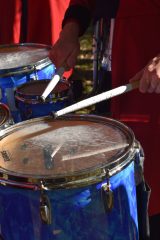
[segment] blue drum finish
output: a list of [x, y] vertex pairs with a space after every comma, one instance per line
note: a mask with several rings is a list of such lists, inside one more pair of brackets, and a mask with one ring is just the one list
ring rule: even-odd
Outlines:
[[57, 111], [67, 106], [68, 99], [67, 99], [63, 98], [65, 99], [60, 99], [53, 102], [45, 103], [37, 103], [36, 105], [32, 104], [26, 104], [23, 102], [19, 102], [18, 104], [18, 108], [20, 111], [20, 118], [22, 121], [38, 117], [46, 116], [50, 114], [51, 114], [52, 111]]
[[0, 215], [1, 233], [5, 240], [64, 240], [138, 240], [137, 208], [136, 201], [136, 194], [134, 174], [134, 160], [130, 164], [110, 178], [111, 189], [112, 189], [114, 196], [114, 208], [109, 212], [105, 212], [103, 202], [101, 195], [102, 182], [88, 186], [78, 188], [66, 189], [60, 189], [45, 191], [44, 193], [49, 199], [51, 211], [51, 224], [43, 223], [40, 216], [40, 200], [41, 192], [37, 191], [13, 188], [6, 186], [0, 186]]
[[18, 109], [20, 113], [21, 119], [22, 121], [38, 117], [46, 116], [50, 114], [53, 111], [57, 111], [65, 107], [69, 104], [69, 92], [71, 92], [69, 83], [66, 81], [61, 80], [56, 86], [49, 96], [47, 97], [45, 102], [41, 102], [43, 101], [39, 99], [45, 89], [49, 83], [49, 80], [42, 80], [40, 81], [32, 81], [28, 83], [24, 84], [17, 88], [16, 95], [15, 93], [16, 104]]

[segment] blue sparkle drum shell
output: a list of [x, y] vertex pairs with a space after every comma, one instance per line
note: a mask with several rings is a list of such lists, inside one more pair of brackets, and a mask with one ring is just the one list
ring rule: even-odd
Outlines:
[[[135, 156], [137, 152], [136, 142], [133, 132], [125, 125], [115, 120], [107, 118], [89, 115], [70, 115], [56, 119], [49, 117], [37, 118], [19, 123], [5, 130], [0, 138], [0, 162], [1, 166], [0, 173], [0, 228], [2, 237], [6, 240], [48, 240], [52, 239], [59, 240], [80, 240], [84, 239], [101, 240], [121, 239], [126, 240], [138, 240], [137, 206], [136, 197], [135, 172]], [[113, 198], [108, 198], [109, 192]]]
[[58, 83], [46, 99], [44, 103], [40, 98], [50, 81], [51, 80], [32, 81], [28, 83], [26, 83], [17, 88], [15, 96], [17, 109], [19, 110], [22, 121], [27, 120], [33, 118], [45, 116], [49, 115], [53, 111], [57, 111], [67, 106], [69, 103], [71, 99], [71, 91], [69, 82], [64, 79]]
[[51, 47], [47, 45], [30, 43], [21, 43], [23, 44], [3, 45], [0, 46], [0, 101], [8, 105], [15, 122], [19, 122], [20, 120], [19, 114], [17, 110], [15, 105], [14, 92], [17, 87], [26, 82], [30, 81], [30, 79], [34, 79], [38, 80], [46, 78], [50, 80], [55, 72], [55, 67], [48, 58], [48, 54]]

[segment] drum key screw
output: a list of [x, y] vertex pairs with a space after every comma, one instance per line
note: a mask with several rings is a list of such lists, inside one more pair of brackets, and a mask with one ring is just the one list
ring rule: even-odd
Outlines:
[[109, 178], [109, 170], [107, 170], [106, 175], [106, 183], [103, 183], [101, 186], [101, 195], [103, 200], [105, 211], [108, 212], [112, 210], [114, 203], [114, 197], [112, 189], [111, 191], [111, 186]]

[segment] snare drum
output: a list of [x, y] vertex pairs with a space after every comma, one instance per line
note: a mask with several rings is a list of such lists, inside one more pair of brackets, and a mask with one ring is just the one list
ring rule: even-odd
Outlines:
[[113, 239], [134, 240], [138, 239], [137, 209], [134, 167], [135, 163], [134, 159], [137, 152], [134, 135], [132, 131], [125, 125], [117, 121], [103, 117], [70, 115], [55, 120], [50, 117], [37, 118], [17, 124], [5, 130], [0, 139], [0, 163], [1, 167], [0, 174], [1, 176], [0, 181], [1, 185], [0, 190], [0, 233], [5, 240], [48, 240], [53, 239], [64, 240], [109, 240]]
[[24, 84], [17, 88], [15, 97], [16, 99], [16, 105], [20, 112], [21, 118], [23, 120], [27, 120], [32, 118], [44, 116], [48, 115], [53, 111], [57, 111], [67, 106], [70, 98], [71, 92], [69, 83], [65, 80], [61, 80], [56, 86], [54, 89], [46, 99], [43, 103], [41, 99], [40, 101], [40, 97], [46, 88], [50, 81], [48, 80], [42, 80], [40, 81], [34, 81], [27, 83]]
[[55, 71], [55, 67], [51, 62], [48, 57], [48, 53], [50, 49], [50, 46], [38, 44], [25, 44], [1, 45], [0, 50], [0, 101], [8, 105], [16, 123], [20, 121], [19, 115], [15, 106], [14, 91], [16, 87], [32, 79], [38, 80], [39, 79], [51, 79], [53, 74]]

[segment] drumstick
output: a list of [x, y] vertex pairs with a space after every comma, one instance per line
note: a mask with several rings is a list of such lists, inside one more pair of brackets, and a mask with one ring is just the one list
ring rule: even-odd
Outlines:
[[115, 96], [117, 96], [130, 91], [134, 89], [138, 88], [139, 84], [139, 81], [135, 81], [126, 85], [123, 85], [119, 87], [113, 89], [97, 95], [81, 101], [65, 108], [56, 112], [52, 112], [52, 113], [54, 117], [55, 118], [62, 115], [87, 107], [99, 102], [109, 99]]
[[43, 93], [40, 98], [41, 98], [44, 102], [47, 97], [55, 87], [61, 78], [65, 70], [64, 67], [60, 67], [57, 71], [56, 73], [50, 81]]
[[98, 150], [94, 150], [93, 152], [93, 150], [89, 152], [86, 152], [71, 156], [73, 155], [69, 154], [62, 157], [62, 161], [73, 160], [81, 158], [91, 157], [92, 156], [100, 154], [107, 153], [107, 152], [117, 150], [123, 148], [128, 147], [129, 144], [125, 143], [121, 144], [116, 143], [118, 144], [109, 147]]
[[60, 143], [52, 153], [51, 156], [51, 161], [55, 155], [60, 149], [62, 147], [63, 143]]

